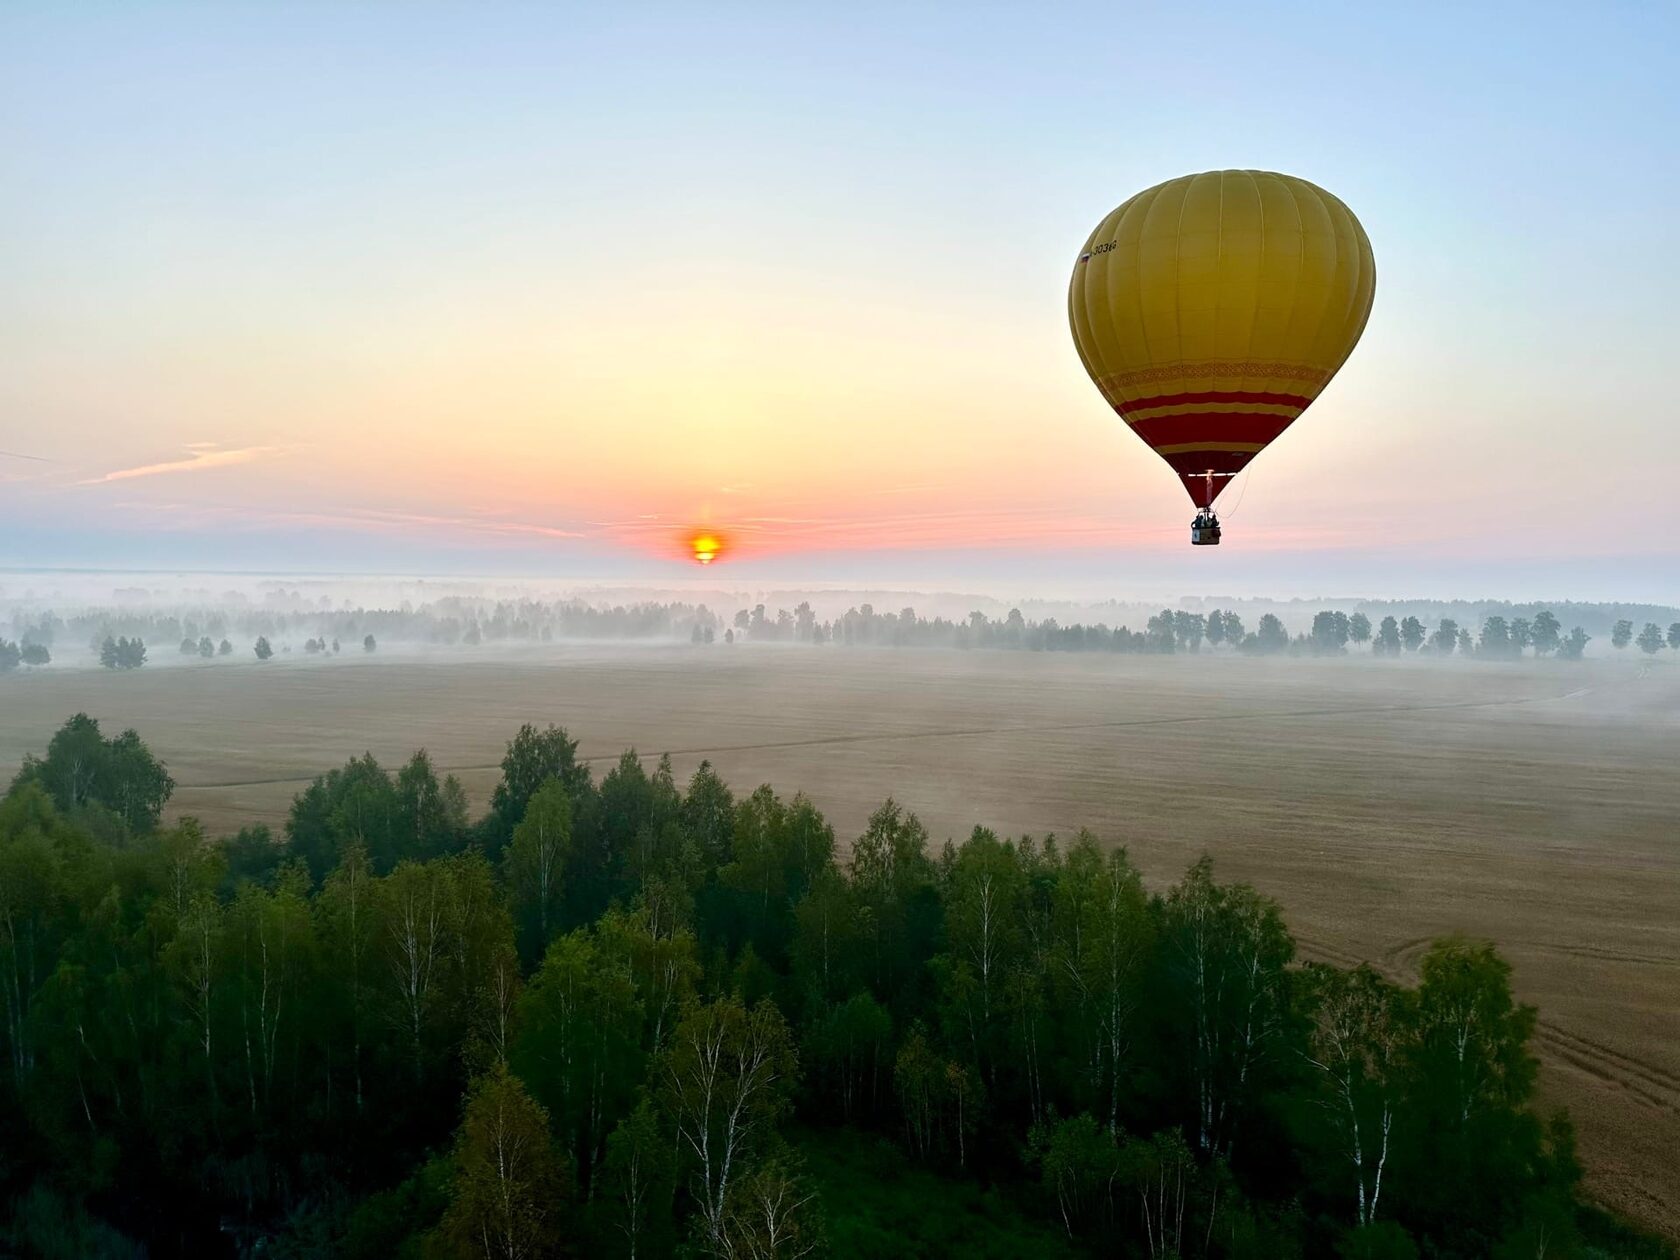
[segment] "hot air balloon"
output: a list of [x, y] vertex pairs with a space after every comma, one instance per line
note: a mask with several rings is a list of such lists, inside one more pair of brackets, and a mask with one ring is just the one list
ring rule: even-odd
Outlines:
[[1370, 240], [1353, 214], [1338, 198], [1305, 180], [1269, 171], [1229, 170], [1182, 176], [1140, 192], [1106, 216], [1090, 235], [1073, 269], [1068, 309], [1075, 343], [1089, 376], [1122, 419], [1178, 473], [1198, 510], [1192, 529], [1193, 544], [1218, 544], [1221, 530], [1212, 503], [1235, 476], [1309, 406], [1352, 352], [1367, 322], [1374, 296], [1375, 270]]

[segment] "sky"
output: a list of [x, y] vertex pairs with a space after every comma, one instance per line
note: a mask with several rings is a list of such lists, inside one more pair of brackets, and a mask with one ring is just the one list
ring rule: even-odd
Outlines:
[[[693, 570], [685, 540], [709, 529], [740, 578], [955, 583], [965, 589], [1680, 600], [1680, 535], [1670, 506], [1680, 475], [1680, 415], [1672, 391], [1680, 249], [1680, 10], [1671, 5], [423, 5], [132, 4], [0, 6], [0, 566], [677, 578]], [[1224, 495], [1225, 544], [1188, 547], [1190, 505], [1177, 479], [1107, 408], [1080, 368], [1066, 325], [1066, 280], [1089, 230], [1117, 203], [1162, 179], [1220, 166], [1287, 170], [1332, 190], [1360, 216], [1377, 256], [1376, 305], [1360, 346], [1318, 402]]]

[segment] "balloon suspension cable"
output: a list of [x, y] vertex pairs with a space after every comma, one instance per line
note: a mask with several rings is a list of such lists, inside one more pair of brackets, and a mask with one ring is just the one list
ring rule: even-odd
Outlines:
[[1242, 481], [1242, 488], [1235, 503], [1228, 505], [1224, 515], [1227, 522], [1231, 519], [1246, 497], [1246, 491], [1252, 477], [1252, 465], [1233, 476], [1232, 481], [1233, 485], [1239, 476]]

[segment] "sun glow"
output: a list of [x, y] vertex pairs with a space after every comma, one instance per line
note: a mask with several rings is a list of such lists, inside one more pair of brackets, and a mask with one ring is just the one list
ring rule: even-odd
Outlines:
[[724, 543], [720, 536], [709, 532], [703, 532], [691, 536], [690, 545], [694, 559], [701, 565], [709, 565], [723, 553]]

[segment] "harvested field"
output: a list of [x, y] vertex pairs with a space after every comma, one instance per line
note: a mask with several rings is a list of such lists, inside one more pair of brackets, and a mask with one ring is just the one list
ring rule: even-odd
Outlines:
[[422, 744], [485, 805], [505, 742], [522, 721], [566, 725], [598, 767], [630, 745], [651, 756], [670, 750], [680, 776], [708, 757], [738, 790], [768, 781], [787, 793], [803, 788], [848, 836], [889, 791], [923, 816], [938, 839], [982, 823], [1007, 833], [1091, 830], [1126, 846], [1153, 885], [1165, 885], [1206, 850], [1224, 878], [1247, 879], [1280, 901], [1306, 952], [1343, 963], [1363, 959], [1406, 976], [1431, 937], [1458, 930], [1493, 939], [1514, 964], [1520, 996], [1540, 1007], [1545, 1096], [1573, 1110], [1592, 1191], [1626, 1215], [1680, 1237], [1680, 667], [1618, 659], [1581, 664], [1130, 657], [716, 646], [708, 649], [563, 647], [522, 654], [193, 663], [126, 674], [48, 670], [0, 682], [0, 771], [7, 773], [73, 711], [86, 710], [112, 730], [135, 725], [179, 781], [171, 812], [197, 814], [215, 831], [258, 819], [276, 825], [307, 778], [366, 750], [391, 764]]

